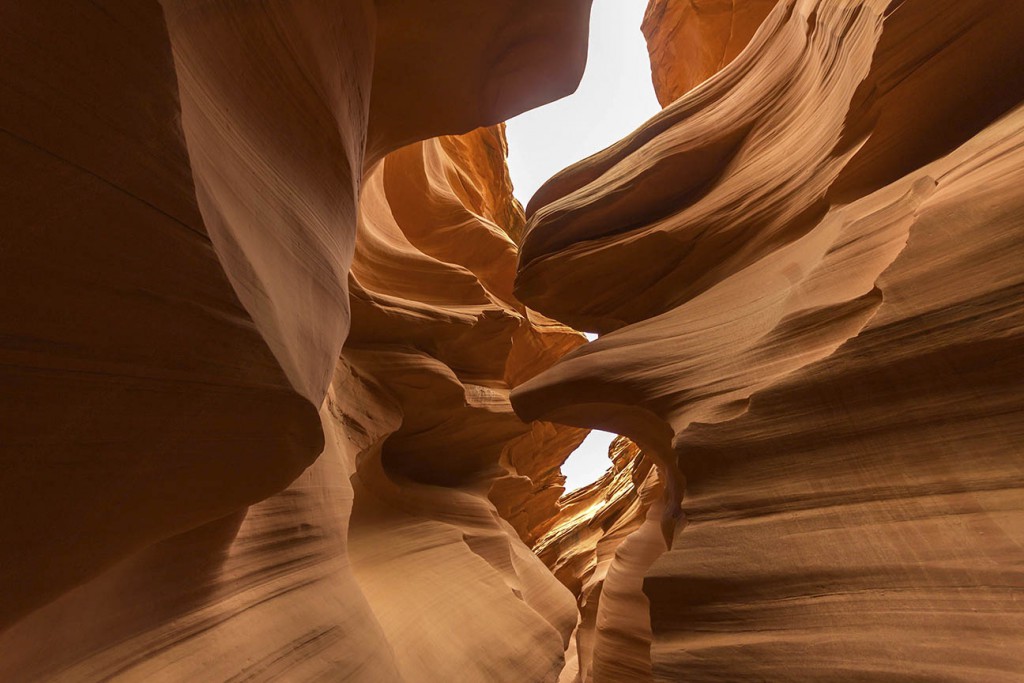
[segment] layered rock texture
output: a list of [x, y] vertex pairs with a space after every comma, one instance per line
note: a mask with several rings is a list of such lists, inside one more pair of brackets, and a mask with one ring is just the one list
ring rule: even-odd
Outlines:
[[742, 51], [767, 15], [776, 4], [776, 0], [689, 0], [651, 0], [645, 14], [642, 29], [647, 39], [651, 60], [653, 84], [660, 103], [666, 106], [723, 68]]
[[7, 223], [0, 255], [0, 432], [2, 460], [0, 675], [1, 680], [324, 680], [399, 681], [551, 679], [558, 675], [577, 616], [573, 598], [522, 541], [554, 515], [563, 480], [557, 468], [586, 432], [515, 417], [507, 392], [586, 340], [578, 333], [528, 310], [512, 295], [522, 211], [510, 194], [502, 129], [493, 127], [395, 150], [418, 138], [472, 130], [571, 91], [582, 72], [589, 2], [499, 2], [469, 17], [463, 3], [430, 17], [415, 2], [215, 2], [110, 0], [6, 4], [0, 12], [4, 181], [0, 188]]
[[[914, 680], [1017, 681], [1024, 675], [1024, 490], [1021, 299], [1024, 271], [1024, 52], [1024, 6], [1017, 2], [901, 2], [782, 0], [753, 34], [749, 23], [764, 3], [653, 3], [646, 25], [665, 110], [621, 143], [555, 176], [532, 201], [516, 291], [527, 304], [575, 326], [607, 333], [515, 391], [512, 399], [520, 414], [626, 433], [663, 467], [663, 524], [671, 550], [654, 559], [625, 546], [655, 541], [640, 528], [619, 545], [607, 571], [632, 577], [634, 611], [598, 605], [597, 648], [590, 652], [592, 680]], [[648, 616], [650, 641], [616, 642], [601, 636]], [[646, 649], [650, 674], [610, 672], [601, 662], [637, 662]], [[700, 37], [699, 59], [678, 50], [681, 36]], [[681, 515], [670, 529], [677, 497], [685, 485]], [[753, 37], [731, 62], [740, 33]]]
[[[583, 71], [589, 0], [404, 1], [60, 0], [0, 6], [1, 157], [0, 322], [0, 681], [597, 681], [1017, 681], [1024, 677], [1024, 313], [1024, 6], [1017, 0], [652, 0], [644, 23], [662, 112], [619, 143], [557, 175], [538, 192], [526, 214], [511, 196], [502, 119], [571, 92]], [[592, 427], [619, 433], [605, 477], [565, 497], [559, 467]], [[602, 332], [590, 345], [573, 328]]]

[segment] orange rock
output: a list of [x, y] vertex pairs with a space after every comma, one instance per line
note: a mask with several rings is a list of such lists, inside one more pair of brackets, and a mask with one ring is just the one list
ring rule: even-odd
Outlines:
[[[561, 509], [547, 533], [535, 543], [534, 550], [559, 579], [578, 596], [580, 619], [567, 659], [567, 669], [582, 679], [637, 680], [651, 677], [649, 605], [638, 584], [646, 570], [666, 549], [656, 514], [663, 487], [651, 460], [629, 441], [621, 437], [609, 448], [614, 467], [594, 483], [568, 495], [561, 502]], [[638, 640], [645, 645], [636, 648]]]
[[642, 29], [648, 41], [655, 91], [662, 106], [667, 106], [684, 94], [727, 66], [747, 46], [754, 33], [779, 0], [650, 0], [644, 19]]
[[[567, 683], [699, 680], [1018, 680], [1024, 675], [1021, 546], [1024, 527], [1022, 254], [1024, 221], [1024, 7], [1016, 0], [653, 0], [644, 22], [663, 111], [624, 140], [555, 176], [524, 211], [512, 196], [501, 120], [573, 90], [583, 68], [588, 0], [459, 2], [285, 0], [71, 0], [7, 4], [0, 11], [5, 230], [0, 247], [0, 560], [0, 680], [557, 681]], [[616, 432], [610, 472], [566, 497], [559, 466], [592, 426]], [[572, 327], [605, 333], [590, 345]]]
[[[0, 680], [226, 680], [238, 676], [261, 679], [436, 680], [442, 669], [416, 669], [405, 657], [422, 649], [378, 592], [380, 573], [360, 581], [356, 569], [381, 561], [350, 552], [349, 540], [392, 541], [350, 524], [354, 477], [368, 496], [360, 510], [384, 508], [395, 529], [428, 519], [437, 559], [446, 561], [446, 591], [465, 606], [450, 622], [464, 633], [436, 655], [452, 675], [469, 667], [557, 675], [575, 616], [572, 599], [496, 512], [489, 490], [525, 533], [549, 515], [530, 506], [533, 491], [562, 490], [557, 466], [585, 432], [520, 422], [507, 403], [509, 385], [541, 371], [583, 337], [528, 310], [511, 295], [522, 212], [511, 197], [499, 130], [420, 144], [425, 155], [381, 158], [406, 142], [494, 123], [572, 89], [581, 75], [588, 0], [574, 0], [520, 14], [522, 3], [490, 3], [485, 14], [454, 5], [422, 24], [418, 3], [171, 1], [84, 1], [5, 6], [0, 12], [6, 176], [0, 187], [9, 229], [0, 258], [0, 414], [3, 575], [7, 596], [0, 607]], [[449, 509], [400, 509], [370, 500], [395, 490], [411, 494], [441, 482], [451, 486]], [[353, 316], [352, 348], [365, 369], [339, 357]], [[408, 358], [409, 376], [388, 375], [388, 359]], [[500, 632], [505, 643], [487, 658], [475, 654]], [[383, 169], [405, 163], [408, 173], [388, 185]], [[453, 454], [442, 440], [458, 432], [467, 451]], [[410, 207], [438, 207], [439, 213], [408, 216]], [[516, 620], [512, 635], [490, 613]], [[355, 240], [357, 221], [375, 225]], [[412, 578], [407, 566], [388, 590]], [[431, 411], [401, 403], [412, 395]], [[438, 60], [417, 52], [435, 45]]]
[[[927, 678], [1012, 681], [1024, 673], [1019, 644], [1024, 618], [1012, 595], [1021, 589], [1020, 550], [1011, 539], [1024, 530], [1020, 447], [1024, 412], [1019, 389], [1021, 319], [1022, 199], [1016, 180], [1024, 171], [1024, 61], [1016, 40], [1024, 28], [1024, 7], [1014, 2], [900, 2], [790, 0], [779, 3], [737, 58], [620, 143], [556, 176], [532, 205], [516, 291], [527, 304], [577, 327], [609, 332], [515, 390], [512, 400], [521, 416], [618, 431], [636, 440], [664, 471], [668, 514], [685, 481], [685, 527], [676, 526], [671, 548], [648, 568], [624, 557], [610, 566], [649, 601], [651, 673], [653, 680], [859, 680]], [[596, 663], [633, 660], [645, 648], [640, 628], [633, 643], [599, 641], [591, 652], [593, 680], [622, 680]], [[686, 89], [692, 84], [670, 68], [657, 77]], [[615, 624], [639, 623], [635, 610], [620, 613]]]
[[[240, 511], [287, 486], [316, 459], [324, 445], [316, 407], [295, 390], [234, 290], [200, 212], [193, 173], [179, 125], [179, 98], [171, 47], [159, 5], [151, 2], [10, 3], [0, 9], [2, 78], [3, 178], [0, 188], [4, 219], [0, 269], [0, 491], [6, 510], [0, 518], [1, 629], [149, 545]], [[5, 664], [13, 649], [1, 646]]]

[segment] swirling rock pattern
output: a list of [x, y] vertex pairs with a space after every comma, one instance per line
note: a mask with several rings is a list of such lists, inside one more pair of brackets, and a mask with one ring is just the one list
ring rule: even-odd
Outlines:
[[535, 543], [534, 550], [559, 579], [578, 596], [580, 618], [567, 658], [562, 680], [592, 680], [596, 678], [633, 680], [651, 677], [648, 647], [634, 647], [638, 640], [646, 645], [650, 640], [650, 625], [646, 616], [648, 609], [638, 585], [642, 570], [622, 571], [632, 563], [650, 563], [668, 548], [660, 535], [656, 519], [648, 520], [648, 514], [663, 491], [662, 483], [651, 459], [629, 440], [619, 437], [609, 449], [613, 467], [595, 482], [566, 496], [550, 529]]
[[[523, 213], [511, 197], [500, 128], [396, 150], [408, 142], [494, 123], [574, 88], [582, 70], [588, 0], [557, 3], [493, 3], [471, 17], [458, 2], [430, 18], [414, 2], [244, 2], [236, 0], [7, 3], [0, 11], [5, 169], [1, 201], [10, 224], [0, 255], [0, 455], [2, 462], [0, 680], [293, 680], [430, 681], [462, 675], [478, 680], [555, 679], [576, 617], [572, 598], [521, 541], [553, 515], [562, 486], [558, 465], [586, 432], [516, 418], [507, 392], [585, 340], [580, 334], [526, 309], [511, 293]], [[439, 599], [449, 611], [445, 626], [422, 627]], [[340, 356], [351, 326], [350, 356]], [[424, 59], [431, 43], [440, 58]]]
[[653, 84], [661, 106], [667, 106], [691, 89], [722, 69], [744, 49], [762, 22], [775, 5], [777, 0], [692, 0], [685, 2], [678, 0], [651, 0], [645, 13], [642, 29], [647, 39], [651, 60]]
[[[579, 327], [608, 332], [513, 392], [519, 414], [620, 432], [660, 459], [670, 509], [673, 480], [686, 489], [670, 549], [649, 565], [619, 561], [649, 603], [649, 676], [655, 680], [1018, 680], [1024, 673], [1020, 647], [1024, 514], [1021, 373], [1024, 198], [1017, 181], [1024, 170], [1024, 66], [1018, 44], [1024, 32], [1024, 7], [1014, 2], [899, 2], [786, 0], [777, 4], [737, 58], [620, 143], [560, 174], [541, 189], [531, 208], [516, 292], [533, 307]], [[657, 77], [684, 92], [706, 64], [664, 68]], [[682, 26], [649, 26], [656, 33], [707, 31], [699, 12], [681, 11]], [[647, 644], [638, 642], [592, 652], [593, 660], [638, 656]], [[607, 628], [644, 615], [639, 608], [609, 616]], [[592, 680], [624, 680], [593, 666]], [[653, 35], [653, 50], [666, 54], [666, 38]], [[737, 18], [756, 9], [737, 2]]]
[[3, 470], [0, 488], [7, 512], [0, 516], [4, 599], [0, 604], [0, 625], [5, 626], [150, 544], [234, 513], [284, 488], [312, 463], [323, 447], [316, 407], [295, 390], [230, 283], [200, 212], [195, 181], [178, 121], [179, 95], [169, 37], [157, 3], [6, 3], [2, 10], [2, 137], [5, 180], [0, 188], [6, 221], [0, 259], [0, 435]]
[[[511, 679], [555, 680], [562, 668], [564, 652], [578, 615], [573, 598], [521, 540], [536, 535], [536, 527], [555, 515], [563, 478], [557, 468], [586, 432], [542, 423], [524, 423], [512, 411], [508, 397], [510, 386], [550, 366], [559, 356], [586, 342], [581, 335], [527, 310], [512, 295], [517, 249], [508, 233], [522, 228], [521, 208], [495, 197], [510, 198], [502, 129], [483, 129], [463, 138], [441, 138], [413, 145], [386, 157], [367, 179], [351, 280], [356, 303], [352, 335], [344, 354], [345, 361], [376, 379], [395, 402], [396, 422], [388, 437], [358, 459], [354, 481], [356, 494], [350, 534], [352, 566], [394, 651], [402, 681]], [[517, 216], [506, 229], [486, 217]]]
[[[662, 112], [619, 143], [557, 175], [538, 192], [526, 214], [512, 196], [501, 120], [572, 91], [584, 66], [588, 0], [419, 3], [413, 0], [44, 0], [0, 5], [0, 201], [7, 223], [0, 236], [0, 681], [560, 681], [1016, 681], [1024, 677], [1024, 407], [1021, 399], [1024, 274], [1024, 4], [1013, 0], [652, 0], [644, 23]], [[559, 466], [592, 426], [620, 433], [604, 478], [565, 498]], [[590, 345], [573, 328], [602, 332]]]

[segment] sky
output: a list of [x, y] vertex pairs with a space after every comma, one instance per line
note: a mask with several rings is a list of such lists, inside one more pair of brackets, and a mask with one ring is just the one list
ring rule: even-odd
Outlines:
[[[506, 124], [509, 147], [509, 166], [515, 195], [524, 206], [543, 182], [560, 170], [618, 141], [660, 110], [652, 85], [648, 54], [640, 26], [648, 0], [595, 0], [591, 23], [590, 46], [587, 69], [576, 94], [513, 118]], [[608, 447], [615, 434], [594, 430], [562, 466], [567, 493], [591, 483], [609, 469]]]
[[516, 196], [524, 206], [543, 182], [562, 169], [618, 141], [660, 110], [651, 81], [649, 59], [640, 26], [648, 0], [595, 0], [591, 20], [590, 47], [587, 66], [581, 85], [573, 95], [515, 117], [506, 124], [509, 147], [509, 166]]

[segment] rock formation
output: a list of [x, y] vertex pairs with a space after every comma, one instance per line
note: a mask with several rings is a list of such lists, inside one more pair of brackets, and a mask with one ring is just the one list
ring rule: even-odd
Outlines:
[[[651, 674], [655, 680], [1019, 680], [1024, 673], [1021, 655], [1024, 515], [1021, 292], [1024, 255], [1024, 52], [1024, 6], [1015, 2], [900, 2], [785, 0], [777, 4], [737, 58], [620, 143], [559, 174], [540, 190], [531, 207], [516, 291], [526, 303], [573, 326], [607, 333], [516, 390], [512, 401], [521, 415], [625, 433], [660, 463], [665, 480], [662, 520], [672, 550], [656, 558], [623, 551], [628, 541], [655, 542], [643, 527], [621, 544], [607, 571], [633, 575], [633, 612], [598, 604], [598, 634], [649, 616]], [[726, 19], [702, 16], [700, 2], [673, 14], [655, 2], [647, 26], [657, 65], [676, 35], [703, 35]], [[646, 646], [638, 639], [593, 652], [593, 680], [642, 680], [602, 672], [599, 664], [637, 658]], [[686, 91], [710, 61], [656, 73], [663, 95]], [[733, 3], [740, 26], [757, 3]], [[684, 484], [683, 517], [672, 517]]]
[[[231, 678], [428, 681], [459, 672], [478, 678], [557, 675], [576, 616], [572, 598], [519, 539], [552, 515], [562, 487], [558, 465], [586, 433], [576, 429], [522, 422], [511, 413], [507, 391], [585, 339], [519, 304], [512, 291], [521, 210], [511, 198], [499, 129], [437, 140], [381, 158], [416, 137], [467, 131], [570, 91], [581, 74], [588, 0], [550, 4], [494, 3], [471, 18], [458, 7], [423, 24], [418, 3], [320, 2], [146, 2], [108, 1], [10, 4], [2, 9], [5, 169], [2, 204], [10, 221], [0, 262], [2, 494], [10, 512], [0, 519], [4, 598], [0, 610], [0, 680], [227, 680]], [[432, 62], [412, 49], [411, 29], [426, 31], [445, 59]], [[344, 360], [338, 356], [350, 325], [349, 286], [353, 334]], [[423, 118], [406, 130], [410, 102]], [[431, 614], [440, 599], [448, 621]], [[466, 21], [482, 22], [470, 39]]]
[[738, 2], [718, 0], [651, 0], [647, 8], [642, 27], [648, 42], [655, 91], [662, 106], [666, 106], [722, 69], [744, 49], [762, 22], [775, 5], [777, 0], [742, 0]]
[[[0, 680], [488, 682], [1018, 680], [1024, 675], [1024, 412], [1021, 397], [1024, 274], [1024, 5], [1013, 0], [651, 0], [644, 25], [663, 111], [622, 141], [555, 176], [523, 211], [511, 193], [502, 120], [572, 91], [582, 72], [589, 0], [420, 3], [410, 0], [39, 0], [0, 7], [4, 228], [0, 234], [0, 578]], [[619, 433], [606, 476], [566, 498], [559, 466], [592, 427]], [[574, 328], [602, 332], [590, 345]]]
[[632, 562], [651, 562], [667, 549], [659, 534], [647, 532], [656, 525], [656, 518], [648, 521], [648, 513], [663, 493], [664, 487], [652, 460], [629, 440], [619, 437], [611, 446], [612, 469], [592, 484], [566, 496], [551, 528], [534, 544], [534, 550], [559, 579], [578, 596], [580, 621], [568, 654], [562, 680], [595, 680], [642, 680], [651, 676], [649, 653], [650, 628], [646, 605], [640, 594], [641, 572], [632, 570]]

